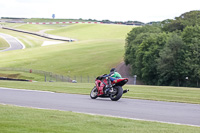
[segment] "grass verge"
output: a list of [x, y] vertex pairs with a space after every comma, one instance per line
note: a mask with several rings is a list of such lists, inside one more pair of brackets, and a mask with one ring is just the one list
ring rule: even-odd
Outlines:
[[6, 48], [10, 47], [10, 46], [7, 41], [0, 36], [0, 50], [6, 49]]
[[14, 71], [0, 71], [0, 77], [3, 77], [15, 79], [23, 79], [27, 80], [40, 81], [45, 81], [45, 79], [44, 75], [42, 75], [31, 73], [26, 72]]
[[[141, 99], [150, 100], [164, 101], [173, 102], [180, 102], [187, 103], [200, 104], [200, 88], [195, 88], [179, 87], [175, 87], [155, 86], [126, 85], [122, 88], [127, 89], [131, 90], [130, 91], [122, 96], [125, 98]], [[0, 81], [0, 87], [16, 88], [21, 89], [39, 90], [56, 92], [60, 93], [64, 93], [81, 94], [89, 95], [91, 90], [94, 86], [94, 83], [75, 83], [55, 82], [30, 82], [10, 81]]]
[[35, 109], [20, 107], [16, 107], [4, 105], [0, 105], [0, 132], [3, 133], [61, 133], [97, 133], [101, 132], [108, 133], [135, 133], [133, 132], [140, 133], [196, 133], [200, 132], [200, 127], [194, 127], [182, 125], [165, 124], [156, 122], [151, 122], [131, 120], [127, 119], [100, 116], [81, 114], [77, 113], [52, 110]]

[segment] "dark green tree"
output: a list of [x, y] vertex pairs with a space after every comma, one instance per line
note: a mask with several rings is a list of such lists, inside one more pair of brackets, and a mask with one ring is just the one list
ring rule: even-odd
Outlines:
[[148, 38], [141, 43], [137, 51], [136, 56], [135, 64], [136, 66], [134, 69], [134, 71], [142, 80], [145, 84], [157, 84], [158, 80], [157, 65], [156, 61], [159, 57], [159, 53], [161, 49], [162, 50], [164, 45], [166, 44], [167, 36], [169, 36], [165, 33], [150, 33], [148, 37]]
[[200, 39], [200, 26], [196, 25], [194, 26], [187, 26], [182, 33], [182, 37], [184, 42], [188, 44], [191, 43], [194, 38]]
[[189, 75], [189, 80], [190, 86], [199, 86], [200, 72], [199, 73], [200, 69], [200, 26], [196, 25], [194, 26], [187, 26], [182, 33], [182, 36], [183, 40], [187, 45], [187, 58], [186, 58], [188, 69], [190, 70]]
[[162, 30], [158, 27], [148, 26], [142, 26], [144, 27], [140, 27], [134, 28], [129, 32], [127, 37], [126, 39], [125, 50], [125, 54], [124, 59], [126, 64], [131, 64], [133, 63], [136, 56], [136, 53], [135, 52], [137, 51], [138, 47], [142, 42], [146, 38], [148, 37], [148, 33], [160, 33], [161, 31]]
[[178, 30], [179, 30], [183, 31], [185, 27], [190, 26], [200, 25], [200, 11], [189, 11], [191, 12], [187, 12], [183, 14], [178, 17], [175, 18], [175, 20], [165, 20], [161, 22], [163, 25], [163, 30], [165, 31], [172, 32]]
[[176, 33], [172, 33], [168, 39], [168, 40], [165, 46], [161, 52], [160, 51], [160, 56], [157, 61], [158, 64], [157, 67], [159, 75], [159, 84], [162, 85], [182, 85], [180, 84], [184, 82], [186, 76], [188, 76], [188, 71], [185, 59], [186, 57], [185, 51], [186, 49], [185, 44], [180, 36], [179, 37]]
[[186, 86], [186, 77], [188, 77], [187, 86], [199, 86], [200, 78], [200, 11], [190, 11], [192, 12], [187, 12], [174, 19], [176, 20], [167, 19], [156, 25], [139, 27], [132, 30], [128, 35], [126, 39], [125, 52], [124, 60], [126, 64], [130, 64], [132, 69], [132, 74], [137, 75], [145, 84], [164, 85], [171, 85]]
[[[131, 64], [132, 72], [132, 74], [137, 75], [138, 75], [138, 79], [139, 78], [147, 84], [155, 84], [157, 81], [157, 73], [156, 68], [157, 68], [155, 60], [158, 58], [160, 49], [162, 49], [167, 39], [167, 34], [163, 33], [161, 33], [161, 31], [160, 27], [154, 26], [145, 26], [143, 27], [139, 27], [134, 29], [129, 33], [127, 39], [126, 38], [126, 43], [125, 50], [126, 48], [124, 60], [125, 59], [125, 64]], [[154, 80], [149, 80], [149, 79], [153, 79]]]

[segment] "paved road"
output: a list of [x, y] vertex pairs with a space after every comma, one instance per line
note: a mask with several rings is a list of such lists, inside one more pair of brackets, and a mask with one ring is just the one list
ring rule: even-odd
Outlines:
[[82, 95], [70, 94], [58, 93], [44, 92], [27, 90], [9, 89], [0, 87], [0, 103], [5, 104], [11, 104], [21, 106], [33, 107], [38, 108], [55, 109], [60, 110], [78, 112], [89, 113], [122, 117], [137, 119], [141, 119], [153, 121], [167, 122], [171, 123], [175, 123], [200, 126], [200, 104], [193, 104], [177, 103], [169, 102], [153, 101], [145, 100], [125, 99], [123, 98], [116, 102], [106, 99], [98, 98], [94, 100], [90, 99], [89, 95]]
[[0, 52], [14, 50], [23, 49], [24, 47], [24, 45], [18, 40], [16, 38], [6, 34], [0, 33], [0, 37], [1, 36], [9, 43], [10, 47], [6, 49], [0, 51]]

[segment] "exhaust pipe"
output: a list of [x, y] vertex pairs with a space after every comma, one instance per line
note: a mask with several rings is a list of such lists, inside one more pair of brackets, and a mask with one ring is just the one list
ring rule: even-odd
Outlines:
[[125, 90], [123, 90], [123, 94], [128, 92], [130, 90], [127, 89]]

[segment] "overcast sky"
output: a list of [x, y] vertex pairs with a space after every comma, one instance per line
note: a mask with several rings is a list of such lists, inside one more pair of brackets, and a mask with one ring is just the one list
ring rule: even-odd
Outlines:
[[200, 10], [200, 0], [0, 0], [0, 17], [14, 17], [37, 18], [51, 18], [54, 13], [56, 18], [70, 18], [77, 19], [81, 18], [86, 19], [95, 19], [100, 20], [107, 19], [115, 21], [127, 21], [129, 20], [146, 22], [153, 21], [161, 21], [167, 19], [173, 19], [179, 16], [183, 13], [193, 10]]

